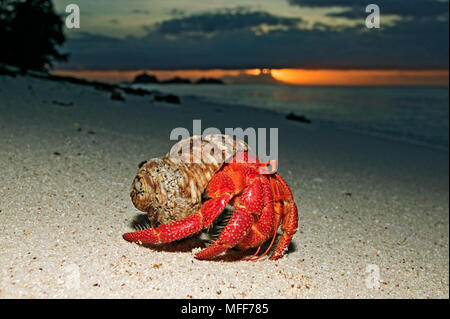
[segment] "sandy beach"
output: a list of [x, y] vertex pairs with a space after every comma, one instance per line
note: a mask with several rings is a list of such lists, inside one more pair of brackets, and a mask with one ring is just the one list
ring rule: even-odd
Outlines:
[[[151, 96], [124, 95], [125, 101], [112, 100], [109, 93], [87, 86], [51, 81], [24, 76], [18, 77], [0, 76], [0, 298], [449, 298], [449, 153], [445, 151], [315, 125], [287, 121], [282, 114], [225, 104], [207, 104], [190, 97], [181, 97], [181, 104], [155, 102]], [[134, 208], [129, 195], [130, 186], [140, 162], [166, 153], [175, 142], [169, 140], [170, 131], [177, 126], [192, 129], [192, 119], [201, 119], [203, 128], [214, 126], [222, 130], [227, 127], [279, 127], [279, 172], [291, 187], [299, 209], [299, 229], [286, 256], [276, 262], [265, 259], [257, 262], [238, 261], [234, 252], [217, 261], [194, 260], [193, 253], [206, 245], [202, 235], [155, 248], [129, 243], [122, 239], [122, 234], [133, 230], [130, 223], [143, 213]]]

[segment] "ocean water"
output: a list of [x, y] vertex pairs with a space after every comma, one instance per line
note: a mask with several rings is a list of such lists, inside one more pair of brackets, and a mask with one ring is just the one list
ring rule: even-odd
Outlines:
[[268, 85], [232, 85], [146, 85], [142, 87], [182, 95], [188, 95], [198, 99], [222, 103], [247, 105], [253, 107], [262, 108], [284, 113], [293, 112], [298, 115], [304, 115], [315, 123], [370, 134], [374, 134], [382, 137], [420, 144], [448, 151], [449, 147], [449, 87], [312, 87]]

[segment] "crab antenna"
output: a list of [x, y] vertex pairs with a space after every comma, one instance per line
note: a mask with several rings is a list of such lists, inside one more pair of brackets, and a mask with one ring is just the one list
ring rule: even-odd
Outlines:
[[259, 246], [255, 253], [251, 256], [247, 258], [241, 260], [246, 261], [252, 261], [253, 258], [257, 255], [261, 248], [261, 246]]
[[[264, 253], [257, 257], [253, 259], [250, 260], [252, 261], [256, 261], [266, 255], [272, 246], [273, 244], [277, 233], [275, 232], [271, 242], [269, 246]], [[257, 253], [257, 252], [251, 257], [252, 259]], [[260, 248], [262, 246], [258, 247]], [[259, 252], [259, 248], [258, 250]]]

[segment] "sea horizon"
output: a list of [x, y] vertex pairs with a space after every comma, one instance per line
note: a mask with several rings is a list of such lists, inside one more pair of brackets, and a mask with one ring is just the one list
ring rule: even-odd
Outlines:
[[52, 70], [52, 74], [64, 76], [71, 76], [88, 80], [98, 80], [113, 83], [132, 82], [137, 75], [144, 73], [155, 76], [160, 80], [164, 80], [179, 77], [195, 81], [201, 78], [213, 78], [222, 80], [226, 84], [266, 84], [304, 86], [414, 86], [426, 86], [449, 87], [449, 69], [331, 69], [267, 69], [263, 68], [257, 69], [198, 69], [166, 70], [144, 69], [126, 70], [66, 69], [60, 68]]

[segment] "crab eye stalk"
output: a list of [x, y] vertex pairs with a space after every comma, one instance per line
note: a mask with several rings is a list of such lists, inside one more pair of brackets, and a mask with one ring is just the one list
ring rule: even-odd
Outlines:
[[267, 162], [262, 164], [259, 168], [259, 173], [264, 175], [273, 174], [277, 172], [277, 161], [275, 160], [271, 160]]

